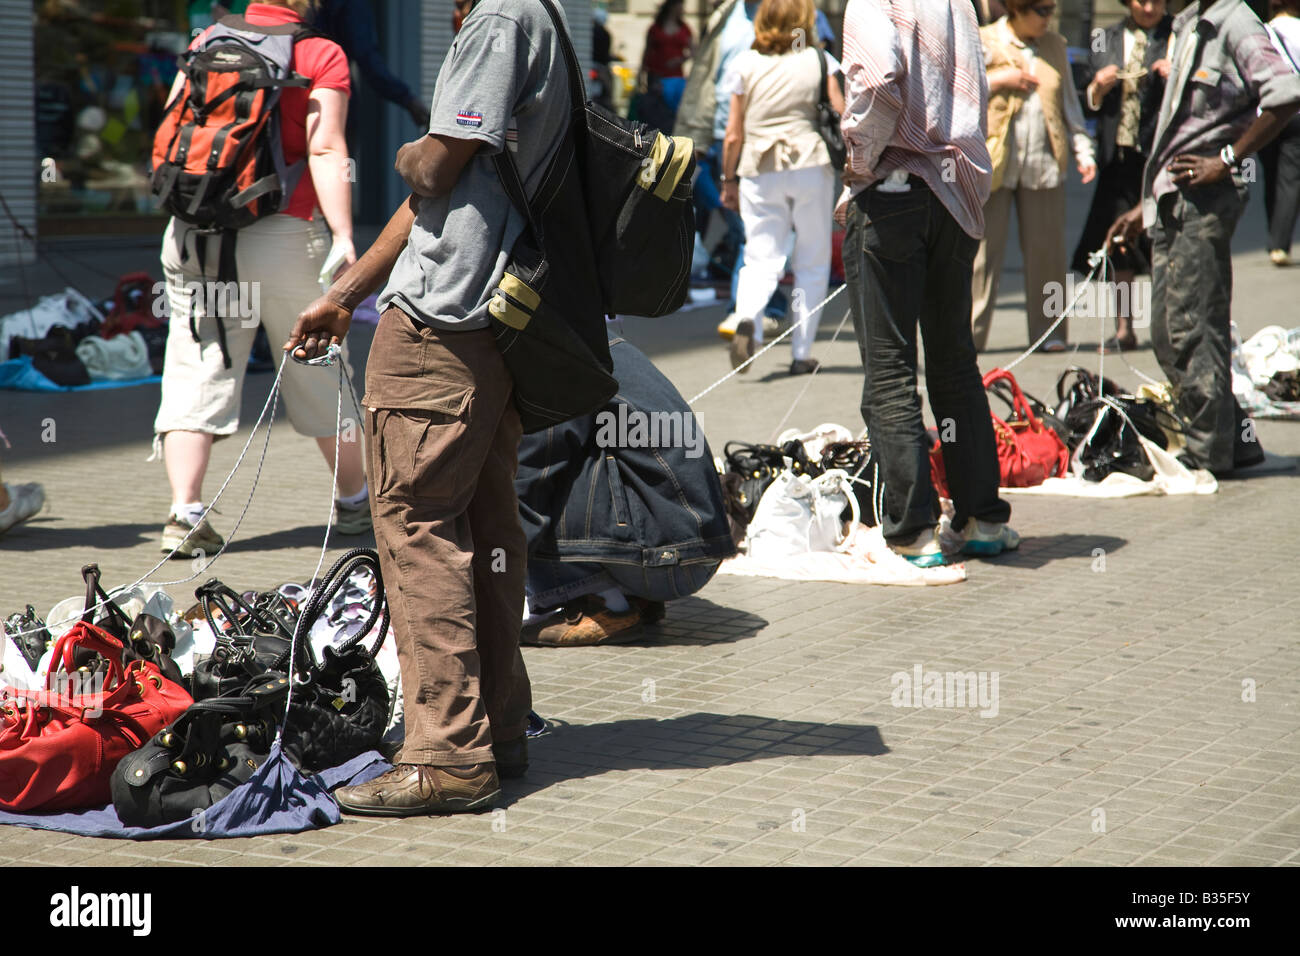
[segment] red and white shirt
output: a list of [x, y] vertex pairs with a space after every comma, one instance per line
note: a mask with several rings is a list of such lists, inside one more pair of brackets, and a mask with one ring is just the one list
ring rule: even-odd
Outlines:
[[966, 233], [977, 239], [984, 234], [983, 206], [991, 188], [991, 163], [986, 144], [988, 90], [984, 59], [974, 7], [968, 3], [943, 0], [850, 0], [845, 15], [842, 65], [846, 81], [846, 105], [841, 127], [848, 152], [844, 189], [836, 214], [841, 217], [852, 197], [898, 169], [922, 178]]

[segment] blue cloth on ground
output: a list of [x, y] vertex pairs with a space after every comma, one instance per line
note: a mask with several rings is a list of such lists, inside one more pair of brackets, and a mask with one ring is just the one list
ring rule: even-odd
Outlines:
[[85, 836], [142, 840], [245, 837], [281, 833], [294, 833], [334, 825], [342, 814], [330, 792], [338, 787], [368, 782], [392, 767], [376, 750], [363, 754], [342, 765], [309, 776], [299, 772], [277, 747], [249, 781], [194, 818], [152, 828], [128, 827], [121, 823], [112, 805], [103, 808], [40, 814], [24, 814], [0, 811], [0, 823], [71, 833]]
[[156, 375], [143, 378], [120, 381], [105, 380], [82, 386], [63, 386], [54, 382], [33, 367], [33, 359], [29, 356], [23, 356], [0, 363], [0, 389], [32, 391], [65, 392], [127, 387], [161, 382], [161, 376]]

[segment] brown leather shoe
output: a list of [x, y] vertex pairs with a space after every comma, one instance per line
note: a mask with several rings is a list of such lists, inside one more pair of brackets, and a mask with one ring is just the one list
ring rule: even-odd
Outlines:
[[400, 764], [371, 782], [337, 789], [334, 794], [343, 812], [360, 815], [391, 816], [406, 816], [479, 811], [490, 807], [500, 793], [499, 779], [493, 764], [487, 763], [466, 767], [443, 767], [427, 765]]
[[521, 630], [521, 644], [541, 646], [586, 646], [622, 643], [636, 638], [639, 634], [642, 617], [641, 613], [634, 605], [624, 612], [612, 612], [606, 608], [603, 599], [595, 595], [588, 595], [577, 600], [539, 623], [526, 626]]
[[492, 750], [498, 776], [504, 779], [514, 779], [524, 776], [529, 766], [527, 740], [526, 736], [522, 735], [515, 739], [492, 744]]

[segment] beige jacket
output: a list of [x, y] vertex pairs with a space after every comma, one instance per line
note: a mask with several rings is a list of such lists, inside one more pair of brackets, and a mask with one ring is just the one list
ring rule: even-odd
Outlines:
[[733, 10], [741, 0], [726, 0], [711, 14], [695, 56], [691, 62], [690, 71], [679, 107], [673, 131], [674, 136], [685, 136], [693, 139], [698, 150], [707, 150], [713, 142], [713, 129], [716, 106], [715, 91], [720, 35]]
[[[1070, 154], [1063, 101], [1063, 78], [1069, 69], [1065, 37], [1049, 31], [1036, 41], [1037, 54], [1034, 74], [1038, 82], [1037, 93], [1046, 123], [1052, 155], [1063, 174]], [[1000, 189], [1009, 156], [1007, 149], [1008, 132], [1014, 117], [1023, 104], [1025, 95], [1017, 91], [1003, 91], [989, 96], [987, 145], [992, 163], [992, 191]], [[1027, 68], [1025, 58], [1007, 39], [1009, 28], [1003, 19], [980, 29], [981, 40], [985, 48], [988, 72], [1007, 66]]]

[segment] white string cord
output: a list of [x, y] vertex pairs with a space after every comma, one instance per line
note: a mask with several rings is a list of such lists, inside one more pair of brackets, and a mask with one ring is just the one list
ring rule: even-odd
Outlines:
[[[772, 432], [772, 442], [779, 435], [783, 427], [812, 384], [813, 380], [822, 367], [819, 363], [807, 377], [807, 382], [793, 400], [787, 411]], [[829, 343], [833, 344], [838, 338], [851, 313], [851, 309], [847, 309]]]
[[761, 350], [740, 365], [689, 400], [690, 407], [725, 382], [741, 372], [788, 336], [811, 316], [823, 308], [846, 288], [848, 284], [843, 284], [798, 320], [792, 323], [790, 327], [774, 339]]

